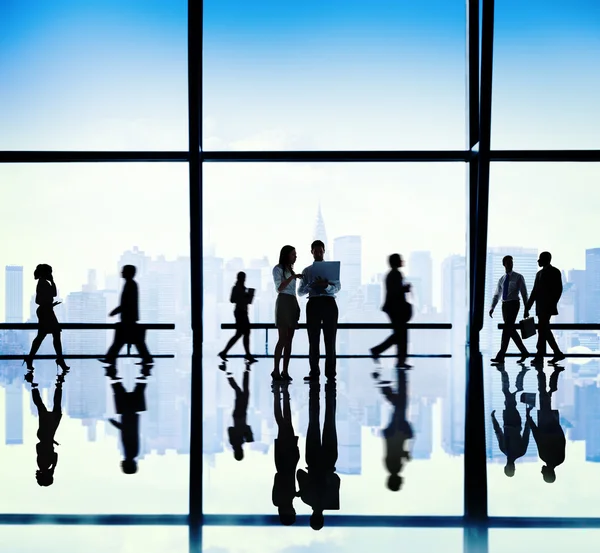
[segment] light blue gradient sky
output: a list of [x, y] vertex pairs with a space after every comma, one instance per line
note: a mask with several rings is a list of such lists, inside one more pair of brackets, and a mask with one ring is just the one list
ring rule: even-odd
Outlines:
[[[463, 148], [465, 136], [465, 2], [437, 0], [423, 4], [408, 1], [364, 3], [205, 1], [205, 130], [207, 149], [372, 148]], [[185, 148], [187, 144], [186, 1], [86, 1], [62, 0], [52, 4], [4, 2], [0, 5], [0, 81], [10, 85], [0, 87], [0, 149], [55, 149]], [[464, 252], [464, 204], [463, 167], [459, 162], [452, 167], [438, 164], [358, 165], [205, 165], [205, 229], [219, 256], [275, 257], [282, 243], [302, 244], [312, 239], [317, 202], [321, 200], [330, 240], [342, 234], [363, 234], [364, 278], [384, 269], [388, 250], [432, 249], [436, 269], [445, 255]], [[97, 258], [102, 271], [125, 249], [136, 245], [152, 254], [178, 255], [188, 250], [187, 201], [172, 188], [185, 192], [185, 173], [149, 164], [134, 170], [126, 166], [64, 165], [2, 166], [3, 226], [16, 239], [2, 246], [2, 262], [31, 265], [43, 257], [60, 267], [61, 281], [72, 291]], [[558, 5], [536, 1], [525, 8], [513, 1], [497, 5], [493, 133], [495, 147], [593, 146], [600, 110], [588, 110], [598, 80], [588, 64], [600, 46], [600, 8], [589, 1]], [[552, 251], [560, 268], [583, 267], [585, 247], [596, 247], [594, 183], [598, 172], [594, 164], [495, 164], [491, 169], [490, 246], [518, 244]], [[373, 226], [359, 208], [385, 194], [392, 199], [379, 206], [379, 221], [394, 221], [395, 232], [385, 224]], [[567, 73], [596, 84], [585, 88], [547, 85]], [[558, 211], [579, 223], [559, 229], [546, 215]], [[80, 215], [94, 204], [94, 210], [89, 231], [82, 231]], [[77, 266], [68, 266], [67, 251], [81, 250]], [[274, 221], [283, 217], [290, 223], [282, 225], [256, 225], [256, 221]], [[163, 210], [165, 221], [157, 228], [147, 226]], [[550, 188], [542, 209], [537, 198]], [[508, 212], [517, 225], [504, 226]], [[95, 244], [88, 251], [80, 246], [87, 240]], [[245, 228], [240, 241], [235, 225]], [[31, 203], [35, 193], [46, 199]]]
[[180, 0], [91, 0], [84, 2], [73, 0], [44, 1], [38, 0], [24, 4], [14, 1], [0, 3], [0, 93], [1, 149], [95, 150], [122, 149], [187, 149], [187, 2]]

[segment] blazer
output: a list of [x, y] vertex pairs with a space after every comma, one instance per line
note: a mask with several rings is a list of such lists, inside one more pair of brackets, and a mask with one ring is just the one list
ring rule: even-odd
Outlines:
[[560, 270], [555, 267], [548, 265], [540, 270], [536, 275], [534, 285], [526, 308], [530, 310], [534, 302], [536, 303], [536, 315], [549, 316], [558, 314], [557, 306], [563, 290], [562, 281], [562, 276]]
[[122, 323], [135, 323], [139, 320], [138, 301], [138, 287], [136, 282], [132, 279], [127, 281], [126, 279], [122, 292], [119, 306], [114, 311], [115, 314], [120, 314]]
[[386, 280], [386, 294], [385, 301], [382, 307], [382, 311], [389, 314], [391, 312], [396, 311], [403, 307], [406, 302], [405, 294], [407, 291], [407, 286], [403, 284], [403, 279], [402, 274], [399, 270], [393, 269], [388, 273]]

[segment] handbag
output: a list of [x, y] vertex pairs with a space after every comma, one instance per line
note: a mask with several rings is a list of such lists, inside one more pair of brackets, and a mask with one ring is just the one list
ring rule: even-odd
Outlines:
[[535, 335], [536, 333], [535, 325], [535, 321], [533, 317], [528, 317], [520, 321], [519, 325], [522, 339], [526, 339]]

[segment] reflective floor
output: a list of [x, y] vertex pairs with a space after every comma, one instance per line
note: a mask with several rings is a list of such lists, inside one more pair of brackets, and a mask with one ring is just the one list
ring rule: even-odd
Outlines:
[[[0, 551], [37, 551], [42, 540], [47, 551], [90, 551], [208, 551], [212, 552], [297, 551], [364, 551], [375, 539], [380, 550], [431, 551], [464, 551], [463, 528], [354, 528], [334, 522], [338, 516], [463, 516], [465, 358], [456, 348], [453, 359], [411, 358], [412, 370], [396, 370], [393, 359], [338, 359], [336, 382], [303, 383], [309, 367], [306, 359], [293, 359], [289, 367], [293, 382], [272, 384], [270, 358], [249, 366], [240, 358], [224, 364], [211, 352], [203, 359], [203, 512], [209, 517], [221, 516], [219, 524], [228, 524], [227, 515], [257, 515], [270, 517], [268, 526], [206, 526], [191, 543], [184, 517], [168, 525], [13, 525], [6, 516], [0, 530]], [[72, 369], [65, 374], [49, 360], [36, 361], [33, 377], [26, 381], [19, 361], [0, 361], [0, 511], [5, 515], [187, 515], [189, 506], [189, 467], [191, 359], [186, 357], [158, 360], [151, 370], [144, 370], [131, 359], [120, 360], [114, 372], [94, 360], [69, 360]], [[504, 368], [492, 366], [484, 354], [489, 516], [530, 517], [600, 517], [599, 497], [600, 397], [598, 361], [582, 360], [540, 370], [508, 358]], [[489, 529], [488, 551], [530, 551], [546, 539], [545, 551], [554, 551], [561, 540], [576, 540], [578, 551], [591, 551], [597, 530]]]
[[[600, 392], [598, 376], [600, 372], [597, 360], [577, 359], [578, 363], [563, 363], [555, 369], [547, 363], [542, 372], [528, 364], [522, 369], [515, 358], [507, 359], [504, 371], [489, 365], [485, 367], [486, 434], [488, 466], [488, 508], [490, 516], [600, 517], [600, 486], [595, 485], [600, 479]], [[495, 430], [492, 415], [493, 410], [498, 424]]]
[[[283, 514], [282, 519], [293, 517], [293, 513], [311, 515], [323, 503], [323, 516], [348, 515], [463, 515], [463, 463], [461, 454], [463, 441], [464, 381], [454, 403], [451, 398], [451, 359], [414, 359], [414, 369], [407, 371], [394, 369], [392, 359], [385, 359], [379, 367], [369, 359], [342, 359], [338, 361], [338, 375], [334, 386], [321, 377], [321, 383], [305, 384], [302, 378], [308, 374], [308, 362], [303, 359], [292, 359], [289, 370], [294, 382], [271, 385], [272, 360], [263, 360], [247, 369], [242, 359], [232, 360], [220, 371], [217, 362], [204, 360], [204, 513]], [[433, 489], [436, 496], [435, 502], [430, 499]]]
[[188, 514], [190, 386], [190, 364], [169, 359], [158, 360], [150, 372], [144, 375], [134, 360], [121, 360], [114, 375], [107, 375], [104, 366], [96, 360], [68, 360], [71, 368], [63, 377], [52, 360], [36, 360], [32, 383], [24, 381], [24, 370], [18, 361], [0, 361], [0, 449], [0, 513], [108, 514]]

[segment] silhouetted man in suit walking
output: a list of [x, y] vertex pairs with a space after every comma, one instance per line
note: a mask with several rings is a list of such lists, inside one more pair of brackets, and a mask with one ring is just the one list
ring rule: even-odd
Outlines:
[[394, 344], [396, 344], [398, 349], [398, 353], [397, 368], [411, 368], [411, 365], [406, 363], [408, 334], [407, 333], [407, 323], [411, 314], [411, 307], [406, 300], [405, 293], [410, 291], [412, 285], [408, 284], [404, 284], [402, 274], [399, 269], [403, 266], [403, 262], [402, 257], [398, 254], [392, 254], [389, 258], [389, 262], [391, 269], [386, 278], [386, 298], [382, 310], [389, 316], [393, 330], [393, 334], [380, 344], [370, 349], [373, 358], [377, 360], [381, 354]]
[[113, 365], [122, 347], [126, 344], [134, 344], [142, 358], [142, 363], [149, 364], [153, 362], [152, 358], [146, 346], [144, 339], [144, 333], [137, 323], [139, 319], [138, 302], [138, 286], [134, 279], [136, 272], [135, 266], [131, 265], [125, 265], [122, 269], [122, 276], [125, 280], [125, 282], [121, 296], [120, 305], [110, 312], [109, 316], [120, 314], [121, 322], [116, 325], [114, 340], [105, 357], [101, 361]]
[[546, 341], [550, 346], [555, 355], [549, 363], [554, 364], [565, 358], [558, 345], [549, 327], [551, 316], [558, 314], [557, 306], [563, 290], [561, 271], [550, 264], [552, 257], [549, 252], [543, 252], [539, 255], [538, 264], [542, 269], [537, 273], [532, 292], [526, 307], [526, 314], [536, 302], [536, 314], [538, 318], [538, 331], [537, 352], [531, 364], [536, 365], [543, 365], [543, 360], [546, 353]]
[[[489, 314], [492, 318], [495, 307], [501, 297], [502, 303], [502, 314], [505, 325], [502, 334], [500, 350], [494, 359], [492, 359], [492, 363], [497, 364], [503, 364], [511, 337], [522, 355], [518, 362], [523, 363], [529, 354], [522, 340], [517, 331], [513, 326], [517, 318], [520, 308], [519, 294], [521, 294], [526, 307], [527, 306], [528, 298], [525, 281], [522, 275], [513, 271], [513, 257], [507, 254], [502, 261], [506, 272], [499, 280], [497, 289], [494, 295]], [[528, 312], [527, 307], [525, 309], [525, 316], [528, 317]]]

